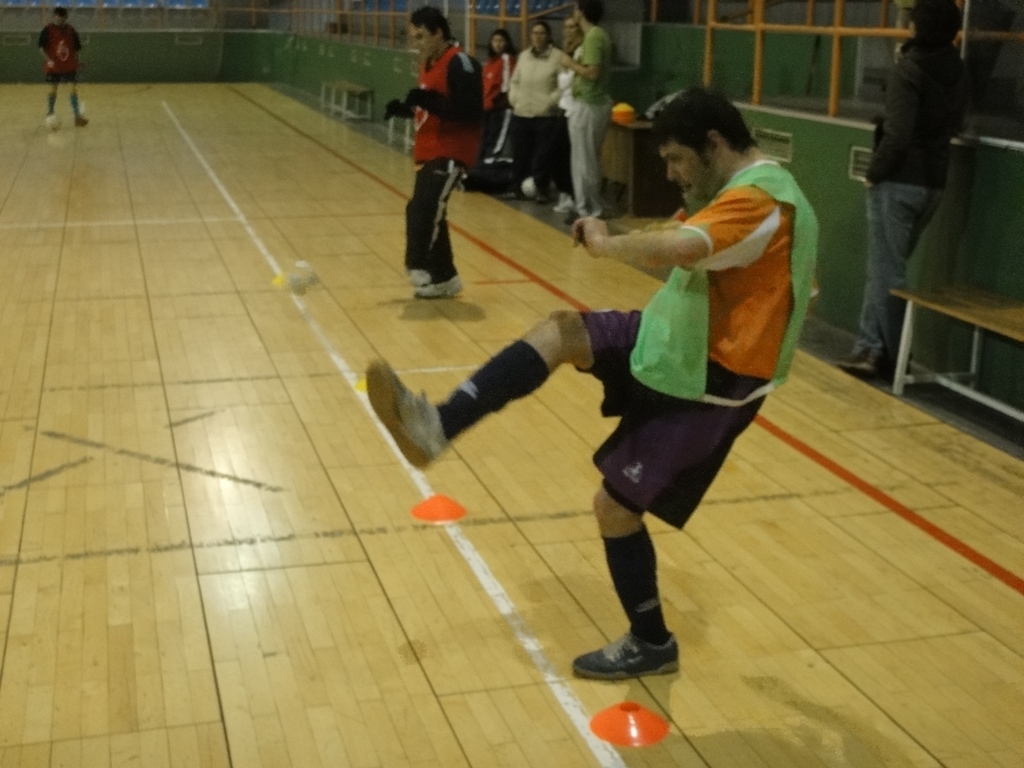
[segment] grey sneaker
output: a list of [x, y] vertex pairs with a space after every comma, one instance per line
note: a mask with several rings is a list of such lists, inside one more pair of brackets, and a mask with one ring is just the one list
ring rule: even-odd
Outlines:
[[368, 397], [377, 416], [389, 431], [405, 458], [415, 467], [425, 468], [448, 447], [449, 443], [444, 434], [437, 408], [427, 400], [425, 394], [414, 395], [408, 388], [404, 386], [388, 363], [382, 360], [374, 360], [368, 367], [366, 375]]
[[447, 281], [431, 284], [416, 288], [414, 294], [416, 298], [450, 298], [454, 297], [462, 291], [462, 284], [458, 274]]
[[566, 193], [560, 193], [560, 195], [557, 203], [552, 210], [557, 213], [566, 214], [575, 211], [575, 202], [573, 197]]
[[622, 638], [602, 648], [578, 657], [574, 660], [573, 671], [579, 677], [608, 680], [615, 680], [657, 674], [664, 674], [678, 671], [679, 650], [674, 634], [664, 646], [656, 646], [640, 639], [627, 632]]
[[411, 269], [406, 271], [410, 281], [410, 283], [416, 288], [420, 288], [429, 285], [431, 282], [431, 276], [428, 271], [419, 269]]

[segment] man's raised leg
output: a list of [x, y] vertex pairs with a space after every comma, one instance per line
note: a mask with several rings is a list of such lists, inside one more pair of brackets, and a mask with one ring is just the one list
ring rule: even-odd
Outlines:
[[387, 362], [380, 360], [372, 361], [367, 370], [367, 389], [371, 405], [408, 461], [416, 467], [425, 468], [446, 449], [452, 439], [490, 413], [496, 412], [513, 400], [524, 397], [539, 388], [555, 368], [564, 363], [570, 363], [587, 370], [594, 363], [588, 335], [579, 312], [558, 311], [539, 323], [522, 338], [499, 352], [452, 392], [447, 400], [435, 406], [429, 402], [424, 394], [415, 395], [404, 386]]

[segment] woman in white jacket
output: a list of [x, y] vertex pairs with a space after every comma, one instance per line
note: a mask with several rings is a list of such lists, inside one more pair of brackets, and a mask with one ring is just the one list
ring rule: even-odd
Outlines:
[[552, 159], [559, 118], [558, 100], [561, 94], [558, 83], [562, 51], [552, 45], [550, 27], [545, 21], [537, 21], [531, 27], [531, 47], [520, 55], [510, 83], [509, 99], [513, 112], [511, 133], [514, 151], [513, 172], [513, 190], [518, 190], [527, 198], [543, 200], [550, 185]]

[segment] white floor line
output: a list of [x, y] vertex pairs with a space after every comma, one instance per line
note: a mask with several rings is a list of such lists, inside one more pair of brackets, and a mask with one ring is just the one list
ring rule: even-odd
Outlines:
[[[626, 768], [624, 760], [612, 746], [594, 735], [589, 726], [590, 715], [567, 682], [562, 678], [544, 652], [542, 645], [522, 618], [513, 602], [478, 551], [467, 538], [458, 524], [450, 523], [443, 527], [535, 665], [541, 673], [545, 682], [602, 767], [609, 768]], [[423, 474], [405, 461], [387, 430], [377, 418], [366, 394], [357, 389], [358, 376], [336, 350], [301, 298], [293, 294], [292, 298], [298, 310], [329, 355], [335, 366], [348, 383], [424, 498], [432, 497], [435, 493]], [[228, 192], [165, 101], [161, 103], [180, 134], [268, 263], [275, 275], [281, 273], [278, 263], [233, 200]]]
[[410, 374], [437, 373], [460, 372], [476, 371], [481, 365], [477, 365], [453, 366], [444, 366], [417, 368], [412, 368], [396, 369], [396, 373], [405, 375]]
[[92, 221], [50, 222], [31, 222], [8, 224], [0, 222], [0, 229], [55, 229], [97, 227], [131, 226], [142, 225], [173, 225], [197, 223], [238, 222], [237, 217], [211, 217], [209, 218], [152, 219], [142, 220], [133, 219], [117, 220]]

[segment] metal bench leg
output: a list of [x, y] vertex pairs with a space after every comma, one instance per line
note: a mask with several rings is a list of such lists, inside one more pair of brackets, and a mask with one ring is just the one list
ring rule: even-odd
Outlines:
[[980, 368], [980, 364], [982, 340], [982, 330], [979, 326], [974, 326], [972, 336], [972, 344], [970, 366], [970, 385], [973, 389], [977, 386], [978, 374]]
[[907, 300], [899, 349], [897, 357], [892, 390], [895, 395], [902, 396], [906, 377], [906, 371], [909, 360], [910, 351], [912, 342], [914, 305], [912, 301]]

